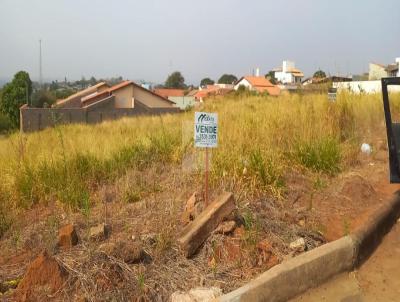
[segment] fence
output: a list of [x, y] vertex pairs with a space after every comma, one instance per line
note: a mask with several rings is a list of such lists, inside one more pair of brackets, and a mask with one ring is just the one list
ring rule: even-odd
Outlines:
[[[350, 92], [357, 93], [380, 93], [382, 90], [381, 83], [380, 79], [375, 81], [363, 81], [341, 82], [335, 82], [333, 83], [333, 87], [338, 89], [338, 91], [345, 90], [352, 91]], [[396, 86], [390, 86], [388, 87], [391, 92], [400, 92], [400, 87]]]
[[39, 131], [48, 127], [52, 127], [58, 124], [64, 124], [81, 123], [90, 124], [99, 123], [105, 120], [112, 120], [120, 118], [141, 115], [151, 115], [167, 113], [176, 113], [180, 112], [180, 108], [152, 108], [141, 106], [135, 106], [135, 108], [115, 108], [99, 107], [93, 108], [89, 107], [85, 108], [30, 108], [25, 105], [20, 108], [20, 130], [23, 132]]

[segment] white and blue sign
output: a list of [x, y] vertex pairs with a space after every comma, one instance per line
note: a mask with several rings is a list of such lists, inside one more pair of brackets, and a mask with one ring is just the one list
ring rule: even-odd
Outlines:
[[216, 148], [218, 139], [218, 117], [217, 113], [195, 112], [194, 136], [195, 147], [210, 148]]

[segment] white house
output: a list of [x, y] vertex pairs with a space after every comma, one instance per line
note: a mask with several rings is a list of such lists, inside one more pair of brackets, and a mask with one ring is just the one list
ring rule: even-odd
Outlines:
[[280, 93], [280, 88], [272, 83], [264, 77], [262, 76], [244, 76], [238, 80], [234, 87], [235, 90], [237, 90], [242, 86], [250, 90], [255, 91], [259, 93], [265, 93], [265, 92], [272, 96], [278, 96]]
[[302, 71], [298, 69], [295, 68], [295, 63], [291, 61], [285, 60], [283, 62], [281, 67], [278, 67], [272, 70], [274, 73], [276, 80], [284, 84], [301, 84], [301, 80], [304, 75]]
[[381, 78], [388, 77], [400, 77], [400, 71], [399, 67], [400, 63], [400, 58], [396, 58], [394, 63], [388, 65], [384, 65], [376, 63], [370, 63], [369, 66], [369, 80], [380, 80]]

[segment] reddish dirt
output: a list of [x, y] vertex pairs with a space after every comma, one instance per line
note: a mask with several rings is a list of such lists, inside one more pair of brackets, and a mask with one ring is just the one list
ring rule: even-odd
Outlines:
[[[93, 283], [93, 294], [103, 297], [106, 293], [111, 297], [120, 292], [120, 300], [143, 294], [143, 289], [137, 286], [137, 275], [145, 276], [145, 284], [154, 299], [167, 300], [173, 290], [187, 290], [200, 285], [221, 287], [224, 292], [233, 290], [284, 259], [294, 256], [288, 245], [299, 237], [305, 238], [307, 250], [343, 236], [364, 224], [370, 214], [383, 204], [399, 186], [388, 184], [387, 161], [383, 155], [379, 161], [372, 157], [363, 159], [349, 172], [345, 172], [336, 177], [321, 176], [317, 183], [314, 174], [307, 176], [307, 172], [288, 175], [286, 184], [287, 188], [283, 200], [277, 200], [268, 195], [258, 196], [241, 196], [238, 188], [235, 196], [242, 216], [249, 212], [253, 215], [250, 227], [238, 226], [230, 235], [215, 234], [209, 238], [193, 259], [187, 260], [180, 255], [174, 245], [176, 235], [182, 226], [181, 215], [188, 198], [196, 190], [191, 179], [179, 171], [169, 170], [149, 175], [152, 184], [157, 183], [158, 187], [143, 200], [132, 203], [119, 202], [118, 195], [113, 202], [108, 203], [109, 220], [112, 227], [111, 241], [123, 241], [140, 240], [154, 260], [149, 264], [130, 264], [131, 279], [125, 279], [126, 275], [106, 258], [85, 266], [87, 259], [84, 246], [88, 241], [85, 236], [89, 227], [103, 222], [104, 208], [100, 198], [94, 202], [89, 223], [81, 213], [68, 213], [63, 207], [42, 205], [27, 211], [18, 221], [18, 226], [12, 229], [0, 243], [0, 281], [23, 276], [26, 266], [43, 246], [55, 247], [49, 237], [53, 236], [56, 244], [58, 226], [74, 223], [84, 244], [80, 244], [60, 253], [56, 258], [78, 265]], [[57, 277], [64, 278], [55, 261], [51, 260], [44, 272], [53, 270]], [[21, 282], [21, 287], [42, 288], [40, 277], [37, 284], [32, 279], [29, 286]], [[75, 295], [83, 290], [77, 281], [69, 290]], [[50, 279], [49, 293], [57, 287], [60, 281]], [[105, 270], [95, 274], [90, 272], [103, 265]], [[128, 179], [143, 179], [141, 174], [135, 174]], [[19, 232], [18, 242], [13, 239], [14, 230]], [[112, 189], [118, 191], [122, 184], [116, 183]], [[99, 243], [93, 243], [92, 249], [97, 251]], [[152, 240], [141, 239], [143, 235], [150, 236]], [[111, 273], [106, 279], [103, 272]], [[170, 188], [183, 188], [179, 191]], [[55, 228], [54, 221], [59, 223]]]
[[377, 162], [371, 159], [363, 162], [360, 167], [350, 172], [344, 174], [329, 184], [327, 188], [317, 192], [311, 197], [303, 198], [300, 203], [303, 207], [312, 207], [311, 213], [309, 221], [309, 226], [317, 230], [324, 235], [327, 241], [333, 241], [355, 230], [364, 224], [371, 214], [375, 211], [384, 203], [389, 200], [394, 192], [400, 189], [400, 185], [396, 184], [390, 184], [388, 180], [388, 171], [387, 162], [382, 160]]
[[48, 255], [47, 251], [44, 251], [30, 264], [24, 277], [18, 286], [15, 297], [18, 301], [40, 301], [43, 297], [43, 293], [52, 294], [61, 288], [66, 280], [66, 273], [59, 265], [55, 259]]

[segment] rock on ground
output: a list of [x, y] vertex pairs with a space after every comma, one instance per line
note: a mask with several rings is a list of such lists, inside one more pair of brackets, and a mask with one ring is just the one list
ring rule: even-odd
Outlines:
[[30, 264], [23, 278], [17, 287], [16, 296], [16, 301], [41, 301], [43, 295], [52, 294], [59, 290], [63, 285], [67, 278], [67, 272], [60, 266], [56, 260], [45, 251], [44, 251]]
[[233, 221], [225, 221], [219, 224], [219, 225], [215, 231], [217, 233], [224, 234], [229, 234], [233, 232], [236, 226], [236, 222], [232, 220]]
[[201, 193], [196, 192], [192, 194], [192, 195], [187, 202], [181, 217], [181, 221], [183, 225], [185, 225], [194, 220], [204, 209], [204, 199]]
[[110, 226], [103, 223], [102, 223], [98, 225], [90, 228], [89, 236], [91, 240], [98, 241], [104, 240], [108, 238], [110, 234], [111, 230]]
[[305, 251], [306, 247], [306, 243], [304, 239], [305, 238], [298, 238], [298, 239], [290, 243], [289, 248], [294, 252], [301, 252]]
[[217, 287], [205, 288], [200, 287], [198, 288], [192, 289], [188, 292], [174, 292], [171, 296], [171, 302], [207, 302], [218, 297], [222, 295], [222, 291], [221, 289]]
[[68, 249], [78, 244], [79, 240], [79, 238], [75, 228], [73, 224], [67, 224], [59, 229], [59, 231], [57, 247], [64, 249]]
[[107, 243], [100, 245], [99, 249], [107, 254], [117, 258], [122, 259], [125, 263], [132, 264], [142, 262], [146, 262], [151, 260], [151, 258], [143, 249], [140, 243], [136, 242], [130, 242], [120, 241], [116, 243]]

